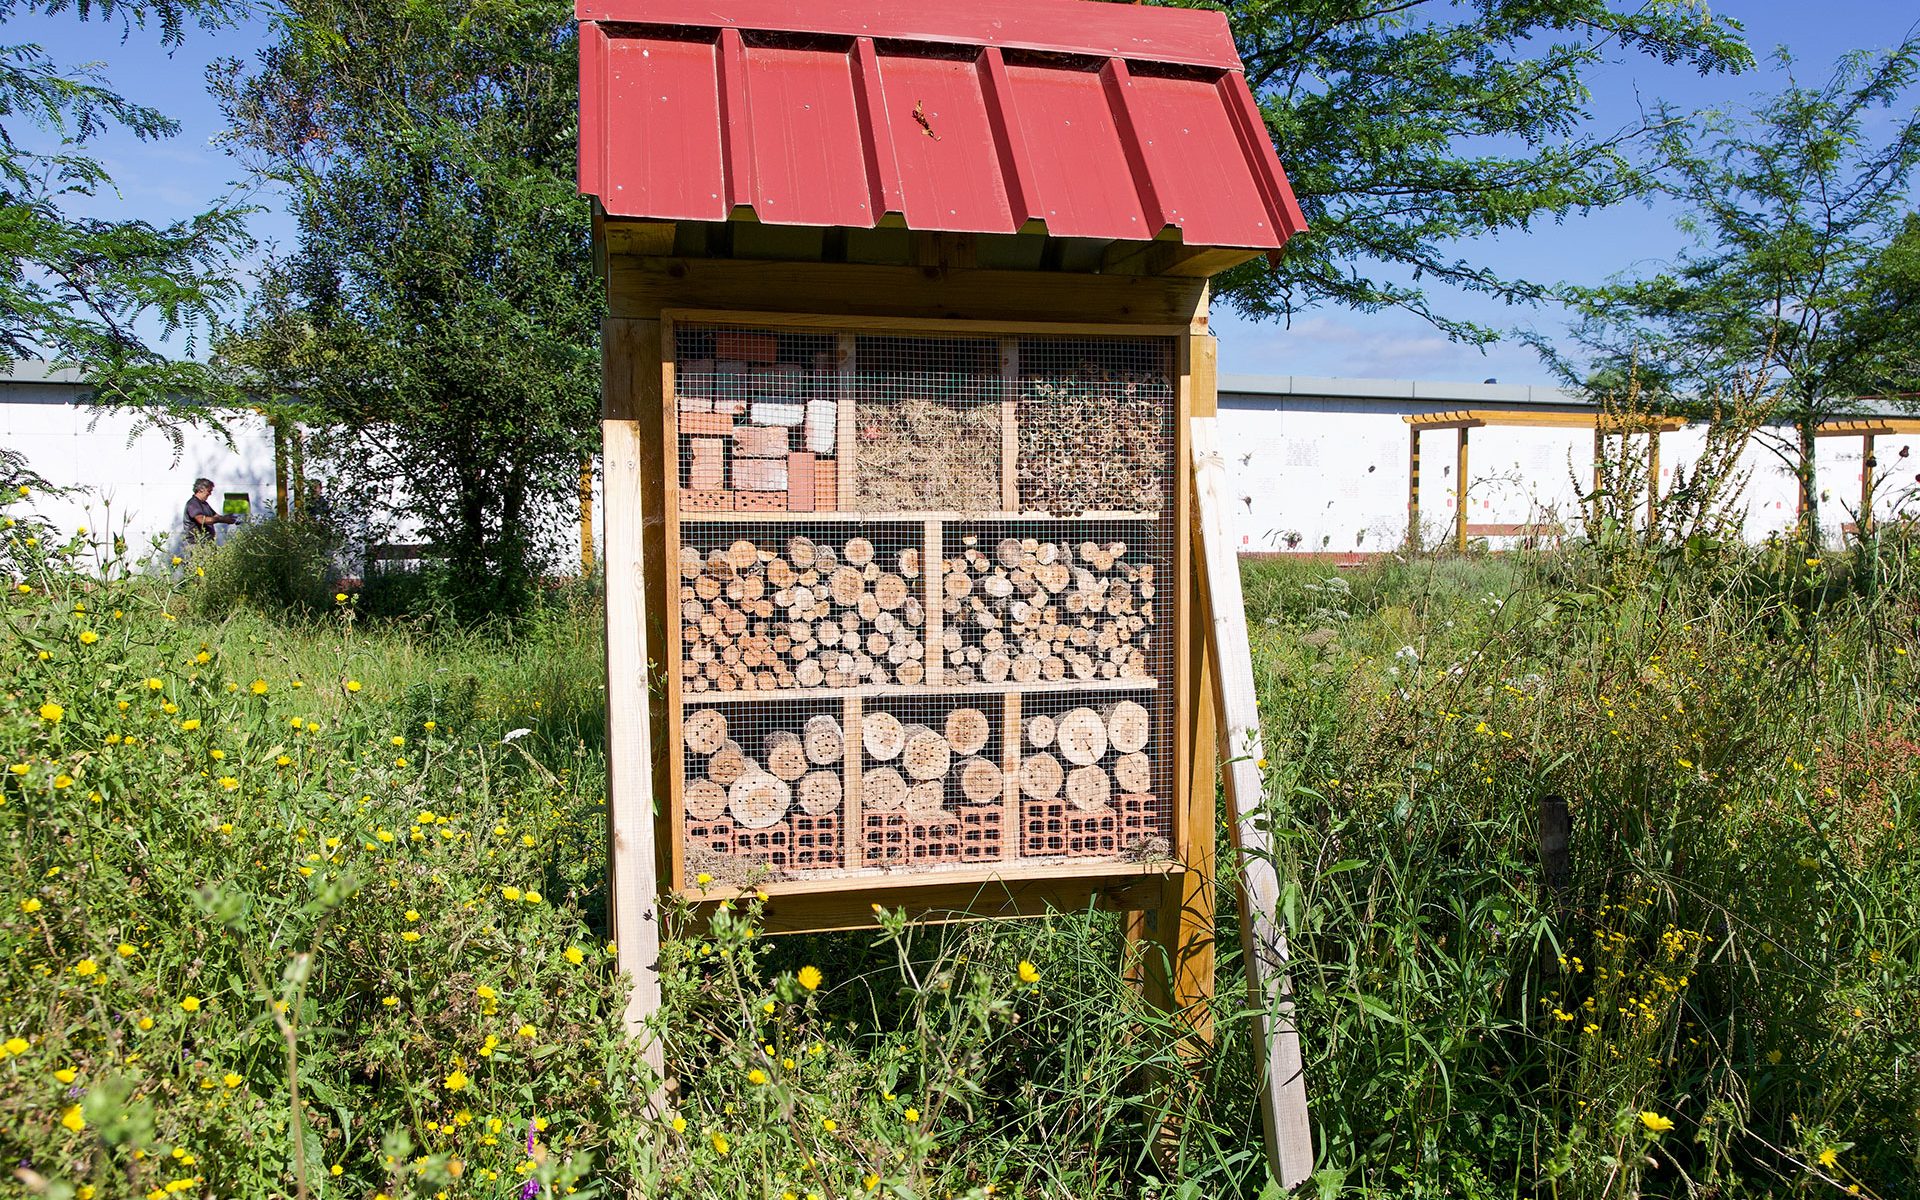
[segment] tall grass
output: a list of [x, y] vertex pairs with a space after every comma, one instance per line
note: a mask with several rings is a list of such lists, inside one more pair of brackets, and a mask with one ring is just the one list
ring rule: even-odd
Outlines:
[[[663, 1017], [671, 1081], [657, 1081], [612, 1028], [625, 994], [605, 955], [604, 704], [598, 607], [574, 596], [479, 630], [366, 618], [350, 601], [298, 620], [194, 605], [197, 579], [77, 570], [79, 542], [30, 523], [7, 530], [0, 681], [1, 788], [0, 1153], [45, 1195], [286, 1194], [373, 1196], [537, 1195], [1267, 1197], [1228, 854], [1223, 856], [1217, 1039], [1202, 1058], [1127, 984], [1117, 916], [1093, 910], [1019, 923], [913, 927], [884, 912], [866, 932], [768, 939], [749, 891], [709, 924], [669, 909]], [[1786, 546], [1733, 555], [1600, 547], [1541, 557], [1385, 561], [1354, 573], [1280, 561], [1246, 571], [1274, 821], [1320, 1167], [1306, 1194], [1381, 1197], [1913, 1195], [1919, 1186], [1920, 856], [1915, 847], [1920, 576], [1911, 546], [1888, 543], [1878, 553], [1807, 561]], [[1553, 797], [1573, 815], [1569, 873], [1550, 885], [1539, 863], [1538, 811]]]

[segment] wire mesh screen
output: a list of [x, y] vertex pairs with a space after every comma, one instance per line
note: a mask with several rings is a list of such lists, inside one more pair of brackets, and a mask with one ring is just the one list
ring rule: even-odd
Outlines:
[[1175, 640], [1164, 627], [1174, 616], [1175, 365], [1171, 339], [900, 336], [681, 325], [674, 332], [678, 473], [669, 537], [678, 557], [678, 607], [668, 659], [679, 733], [671, 753], [682, 826], [678, 878], [742, 883], [822, 876], [848, 879], [999, 864], [1043, 874], [1050, 863], [1161, 859], [1172, 852]]

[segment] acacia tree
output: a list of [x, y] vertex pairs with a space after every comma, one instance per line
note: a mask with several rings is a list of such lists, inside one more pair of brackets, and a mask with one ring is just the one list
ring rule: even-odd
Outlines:
[[[1680, 205], [1694, 244], [1665, 269], [1648, 277], [1566, 292], [1581, 314], [1577, 343], [1605, 365], [1633, 361], [1641, 376], [1678, 396], [1712, 397], [1757, 390], [1771, 394], [1797, 433], [1772, 445], [1798, 476], [1807, 537], [1818, 529], [1814, 429], [1819, 421], [1857, 411], [1861, 397], [1910, 379], [1912, 318], [1881, 308], [1914, 286], [1912, 243], [1899, 238], [1920, 158], [1920, 108], [1911, 96], [1920, 67], [1920, 39], [1911, 39], [1889, 52], [1846, 55], [1821, 86], [1790, 85], [1750, 106], [1702, 114], [1697, 123], [1676, 121], [1659, 142], [1669, 170], [1663, 186]], [[1563, 372], [1576, 382], [1588, 365], [1556, 358]], [[1791, 73], [1792, 59], [1782, 50], [1778, 61]]]
[[[156, 343], [177, 336], [190, 353], [240, 294], [232, 269], [233, 258], [250, 247], [243, 206], [224, 202], [188, 219], [159, 226], [148, 221], [75, 216], [73, 209], [115, 189], [110, 173], [89, 148], [103, 132], [119, 128], [146, 142], [175, 136], [179, 125], [164, 114], [115, 92], [95, 68], [61, 66], [39, 44], [0, 44], [0, 366], [30, 357], [46, 357], [79, 369], [98, 401], [139, 403], [155, 414], [209, 415], [200, 402], [215, 392], [216, 378], [192, 358], [170, 358]], [[232, 22], [241, 6], [216, 0], [0, 0], [0, 26], [25, 13], [56, 16], [71, 10], [79, 20], [119, 29], [122, 38], [155, 31], [163, 47], [182, 45], [189, 24], [213, 31]]]
[[228, 63], [215, 84], [250, 167], [290, 188], [299, 244], [278, 268], [228, 355], [304, 403], [325, 427], [313, 448], [347, 484], [390, 499], [422, 526], [449, 564], [452, 599], [465, 616], [511, 609], [524, 599], [543, 559], [540, 521], [576, 484], [579, 463], [597, 437], [599, 296], [592, 270], [589, 209], [574, 189], [576, 72], [570, 8], [546, 2], [411, 4], [397, 0], [292, 0], [255, 68]]
[[1429, 0], [1236, 0], [1225, 7], [1254, 90], [1309, 221], [1310, 231], [1291, 240], [1274, 270], [1252, 263], [1222, 277], [1219, 293], [1250, 315], [1287, 317], [1326, 303], [1368, 312], [1397, 307], [1415, 313], [1457, 338], [1484, 345], [1499, 333], [1446, 313], [1424, 286], [1428, 280], [1518, 303], [1545, 298], [1554, 282], [1509, 278], [1459, 253], [1460, 240], [1513, 232], [1644, 194], [1651, 180], [1633, 160], [1634, 143], [1661, 129], [1665, 117], [1620, 130], [1594, 130], [1586, 80], [1594, 68], [1622, 56], [1639, 55], [1705, 72], [1738, 72], [1752, 63], [1738, 26], [1695, 3], [1666, 0], [1620, 5], [1604, 0], [1482, 0], [1466, 5]]

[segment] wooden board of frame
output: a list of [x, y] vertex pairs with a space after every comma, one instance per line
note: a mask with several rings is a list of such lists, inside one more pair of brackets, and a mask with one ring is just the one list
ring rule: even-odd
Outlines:
[[670, 310], [661, 319], [664, 575], [672, 594], [661, 599], [665, 798], [659, 830], [668, 887], [695, 898], [750, 885], [792, 897], [945, 885], [949, 890], [1054, 880], [1117, 882], [1178, 871], [1184, 842], [1186, 639], [1188, 584], [1187, 328], [904, 320]]

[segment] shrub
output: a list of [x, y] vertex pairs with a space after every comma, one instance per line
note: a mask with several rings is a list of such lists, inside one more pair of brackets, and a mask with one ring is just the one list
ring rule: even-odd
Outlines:
[[192, 592], [195, 614], [207, 619], [220, 620], [245, 605], [280, 616], [308, 617], [331, 609], [338, 539], [325, 524], [308, 520], [270, 517], [262, 521], [237, 527], [221, 545], [194, 548], [188, 564], [201, 582]]

